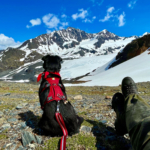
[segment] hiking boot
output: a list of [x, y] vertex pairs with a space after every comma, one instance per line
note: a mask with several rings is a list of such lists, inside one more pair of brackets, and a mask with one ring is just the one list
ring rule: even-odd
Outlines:
[[125, 118], [125, 113], [124, 106], [125, 100], [123, 94], [118, 92], [119, 93], [114, 94], [113, 98], [112, 99], [112, 110], [113, 108], [116, 114], [116, 118], [115, 125], [116, 133], [121, 136], [122, 136], [127, 133], [126, 123]]
[[138, 94], [138, 90], [136, 85], [132, 78], [128, 77], [125, 77], [122, 81], [122, 92], [125, 98], [129, 95], [132, 94]]

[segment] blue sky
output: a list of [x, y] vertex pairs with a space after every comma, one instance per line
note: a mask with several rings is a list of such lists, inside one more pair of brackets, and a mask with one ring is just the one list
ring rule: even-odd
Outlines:
[[150, 18], [149, 20], [150, 10], [149, 8], [150, 4], [150, 0], [88, 0], [23, 0], [4, 0], [0, 2], [0, 49], [4, 49], [9, 46], [16, 46], [29, 39], [34, 38], [42, 34], [49, 33], [55, 30], [65, 29], [68, 27], [72, 27], [77, 28], [83, 30], [88, 33], [97, 33], [105, 29], [119, 36], [123, 36], [127, 37], [130, 36], [135, 35], [139, 36], [146, 32], [150, 32]]

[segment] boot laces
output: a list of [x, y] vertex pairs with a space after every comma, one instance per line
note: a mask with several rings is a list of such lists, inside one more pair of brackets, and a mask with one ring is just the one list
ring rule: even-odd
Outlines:
[[134, 85], [126, 85], [126, 88], [127, 94], [136, 93], [136, 89]]

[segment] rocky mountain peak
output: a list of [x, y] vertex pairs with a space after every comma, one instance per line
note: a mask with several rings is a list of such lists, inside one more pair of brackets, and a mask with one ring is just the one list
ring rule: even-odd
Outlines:
[[150, 34], [149, 32], [145, 32], [142, 36]]
[[[80, 31], [80, 29], [78, 29], [71, 27], [69, 27], [65, 30], [68, 31], [76, 30]], [[63, 30], [64, 30], [64, 29], [63, 28]]]
[[103, 32], [105, 34], [110, 31], [107, 30], [105, 29], [100, 32]]

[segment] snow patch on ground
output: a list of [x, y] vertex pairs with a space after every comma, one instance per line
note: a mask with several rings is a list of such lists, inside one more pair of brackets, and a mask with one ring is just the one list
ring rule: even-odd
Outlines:
[[36, 67], [34, 68], [36, 69], [44, 67], [42, 66], [38, 66]]

